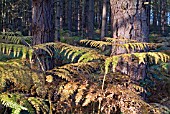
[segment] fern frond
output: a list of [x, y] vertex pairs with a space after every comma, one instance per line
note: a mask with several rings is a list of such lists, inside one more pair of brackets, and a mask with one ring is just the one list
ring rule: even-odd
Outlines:
[[[28, 90], [32, 87], [30, 86], [37, 85], [37, 86], [40, 85], [44, 82], [43, 74], [31, 70], [28, 64], [28, 61], [26, 64], [25, 61], [20, 60], [16, 59], [14, 60], [12, 60], [4, 62], [0, 62], [0, 89], [2, 89], [7, 86], [6, 85], [7, 80], [10, 80], [10, 82], [14, 83], [14, 84], [17, 89]], [[15, 89], [14, 87], [13, 89]]]
[[5, 42], [18, 44], [22, 42], [23, 40], [26, 41], [31, 42], [31, 36], [22, 36], [22, 34], [20, 33], [8, 32], [4, 32], [6, 33], [2, 33], [0, 36], [0, 41], [5, 43]]
[[76, 106], [77, 104], [78, 106], [78, 103], [82, 100], [84, 93], [84, 92], [87, 88], [89, 85], [90, 84], [83, 84], [79, 86], [78, 91], [75, 97]]
[[49, 108], [47, 104], [45, 103], [44, 99], [32, 97], [29, 97], [28, 100], [33, 106], [36, 110], [37, 114], [38, 113], [41, 111], [45, 113], [45, 112], [48, 113], [49, 112]]
[[157, 64], [161, 61], [164, 62], [168, 62], [166, 61], [170, 60], [170, 56], [167, 55], [161, 52], [146, 52], [142, 53], [138, 53], [126, 54], [117, 55], [110, 57], [105, 60], [105, 72], [107, 75], [109, 68], [109, 66], [112, 62], [113, 70], [114, 72], [115, 70], [115, 69], [120, 59], [121, 61], [121, 59], [125, 62], [130, 62], [133, 60], [131, 59], [136, 59], [138, 62], [138, 64], [144, 63], [145, 65], [145, 62], [153, 63]]
[[126, 43], [137, 43], [139, 41], [130, 39], [124, 38], [113, 38], [105, 37], [104, 39], [108, 42], [121, 43], [119, 42]]
[[23, 110], [29, 110], [27, 108], [22, 106], [16, 102], [14, 96], [11, 94], [2, 93], [4, 94], [0, 94], [0, 99], [3, 105], [7, 107], [9, 107], [13, 109], [12, 113], [15, 114], [20, 114], [20, 111]]
[[111, 46], [113, 44], [109, 42], [100, 41], [90, 40], [80, 40], [80, 43], [87, 44], [85, 45], [90, 45], [91, 47], [102, 48], [105, 46]]
[[31, 49], [25, 46], [21, 45], [14, 44], [10, 44], [0, 43], [0, 52], [4, 53], [5, 54], [9, 54], [7, 55], [13, 54], [14, 57], [19, 57], [19, 56], [22, 52], [22, 58], [25, 59], [26, 59], [27, 54], [29, 57], [29, 59], [32, 59], [33, 51], [33, 49]]
[[114, 44], [112, 45], [117, 47], [115, 48], [121, 47], [126, 49], [129, 54], [131, 51], [133, 52], [137, 50], [141, 51], [142, 50], [146, 50], [155, 48], [160, 44], [150, 43], [141, 42], [139, 43], [132, 43], [118, 44]]
[[78, 86], [78, 83], [72, 82], [66, 84], [61, 92], [62, 93], [58, 93], [62, 95], [61, 96], [60, 100], [62, 101], [67, 100], [72, 94], [73, 96], [73, 93], [77, 90]]
[[52, 47], [56, 50], [58, 50], [61, 52], [59, 53], [64, 53], [65, 56], [67, 56], [67, 58], [72, 60], [73, 62], [75, 58], [78, 57], [79, 57], [78, 63], [79, 62], [86, 62], [98, 59], [102, 59], [106, 57], [105, 56], [98, 53], [97, 51], [87, 48], [74, 46], [67, 44], [59, 42], [56, 43], [48, 43], [37, 45], [36, 44], [33, 48], [36, 50], [37, 49], [42, 49], [46, 51], [51, 55], [52, 55], [51, 51], [47, 49], [49, 48], [46, 47]]
[[95, 71], [95, 70], [99, 68], [99, 63], [97, 62], [90, 62], [86, 63], [79, 63], [69, 64], [59, 67], [54, 68], [51, 70], [46, 72], [51, 75], [57, 76], [68, 81], [74, 81], [72, 80], [83, 78], [81, 79], [85, 78], [80, 76], [83, 74], [90, 74]]

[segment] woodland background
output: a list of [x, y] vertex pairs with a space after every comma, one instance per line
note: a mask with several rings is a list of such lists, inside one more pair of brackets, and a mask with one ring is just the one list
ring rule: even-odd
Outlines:
[[1, 0], [0, 3], [0, 113], [5, 114], [58, 114], [72, 113], [79, 114], [94, 114], [98, 113], [115, 114], [170, 114], [170, 20], [170, 0]]

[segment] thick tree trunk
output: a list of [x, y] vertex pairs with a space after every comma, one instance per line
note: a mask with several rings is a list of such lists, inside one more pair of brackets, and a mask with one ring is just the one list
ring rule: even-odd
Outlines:
[[[148, 28], [149, 26], [147, 22], [148, 18], [146, 13], [147, 13], [145, 4], [146, 0], [136, 0], [132, 2], [132, 0], [110, 0], [112, 16], [112, 23], [113, 33], [113, 37], [116, 38], [122, 37], [139, 41], [140, 42], [147, 42], [148, 40], [149, 30]], [[136, 80], [143, 78], [146, 76], [145, 71], [146, 70], [145, 65], [131, 65], [130, 67], [126, 67], [128, 66], [125, 62], [124, 67], [121, 63], [119, 66], [121, 67], [119, 69], [122, 73], [122, 71], [126, 74], [131, 75], [132, 78]], [[113, 54], [120, 54], [125, 53], [125, 50], [121, 48], [119, 48], [115, 53], [113, 48], [112, 53]]]
[[120, 1], [115, 0], [111, 0], [111, 7], [113, 19], [113, 24], [112, 22], [113, 30], [113, 37], [116, 38], [120, 36], [123, 37], [131, 39], [134, 39], [140, 41], [148, 41], [148, 37], [149, 33], [147, 21], [147, 16], [145, 8], [144, 3], [146, 0], [138, 0], [133, 2], [130, 0], [118, 0]]
[[[54, 40], [54, 28], [52, 19], [53, 11], [53, 4], [54, 4], [53, 0], [33, 0], [32, 3], [33, 8], [32, 9], [32, 31], [33, 41], [33, 45], [35, 45], [49, 42], [53, 42]], [[44, 68], [43, 70], [45, 70], [49, 69], [53, 66], [52, 63], [54, 63], [50, 60], [50, 56], [49, 58], [44, 58], [46, 57], [46, 53], [44, 56], [44, 53], [41, 51], [39, 51], [38, 54], [40, 55], [41, 61], [42, 64]], [[42, 66], [41, 67], [42, 69]]]

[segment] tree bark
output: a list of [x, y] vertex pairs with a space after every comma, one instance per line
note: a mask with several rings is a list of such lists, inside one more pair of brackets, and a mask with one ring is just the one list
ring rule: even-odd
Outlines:
[[4, 2], [0, 1], [0, 32], [2, 32], [2, 21], [3, 19], [2, 20], [3, 16], [2, 10], [3, 6], [3, 3]]
[[55, 19], [55, 41], [60, 41], [60, 15], [61, 17], [60, 13], [61, 9], [61, 5], [59, 4], [61, 4], [61, 0], [57, 0], [56, 3], [55, 8], [56, 6]]
[[80, 13], [79, 9], [80, 5], [80, 0], [75, 0], [75, 35], [78, 35], [80, 30]]
[[88, 39], [93, 39], [94, 31], [94, 0], [89, 0], [89, 9], [88, 22]]
[[[119, 38], [121, 37], [139, 41], [140, 42], [148, 42], [149, 28], [148, 28], [149, 26], [147, 22], [148, 19], [147, 14], [146, 7], [144, 3], [147, 0], [134, 0], [132, 3], [132, 0], [110, 0], [112, 16], [112, 22], [113, 34], [113, 38]], [[144, 65], [138, 65], [138, 64], [128, 67], [126, 66], [128, 66], [125, 62], [125, 65], [120, 64], [119, 67], [120, 72], [124, 71], [124, 73], [130, 75], [132, 78], [133, 79], [137, 80], [141, 78], [143, 79], [146, 74], [146, 66]], [[113, 48], [112, 53], [112, 55], [116, 54], [120, 54], [125, 53], [125, 50], [121, 48], [119, 48], [115, 53]], [[114, 47], [114, 44], [113, 45]]]
[[71, 33], [72, 29], [72, 0], [68, 0], [68, 14], [67, 12], [68, 17], [67, 15], [68, 21], [68, 29]]
[[107, 11], [107, 0], [103, 0], [103, 7], [102, 18], [102, 22], [101, 35], [101, 41], [105, 36], [106, 22], [107, 16], [106, 18], [107, 14], [106, 15]]
[[82, 14], [81, 23], [81, 37], [84, 37], [85, 29], [85, 21], [86, 15], [85, 10], [86, 4], [86, 0], [82, 0], [82, 4], [81, 5], [82, 9], [81, 16]]
[[167, 20], [166, 16], [167, 10], [166, 12], [167, 8], [166, 10], [167, 6], [167, 1], [166, 0], [162, 0], [162, 4], [160, 5], [162, 5], [161, 18], [161, 31], [162, 35], [166, 35], [166, 18]]
[[158, 12], [158, 0], [154, 0], [153, 7], [153, 26], [156, 30], [157, 29], [158, 15], [157, 16]]
[[[54, 4], [53, 0], [33, 0], [32, 3], [32, 28], [33, 44], [34, 45], [50, 42], [53, 42], [54, 40], [54, 28], [52, 19], [53, 11], [53, 4]], [[38, 55], [40, 55], [41, 62], [43, 66], [39, 66], [44, 69], [41, 70], [44, 70], [51, 69], [53, 66], [52, 62], [50, 58], [45, 58], [47, 54], [42, 51], [38, 51]]]

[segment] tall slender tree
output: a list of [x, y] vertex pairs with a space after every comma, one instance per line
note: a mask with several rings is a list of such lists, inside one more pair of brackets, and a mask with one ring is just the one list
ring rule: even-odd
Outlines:
[[88, 22], [88, 38], [91, 39], [93, 38], [94, 32], [94, 0], [89, 0], [89, 9]]
[[67, 14], [68, 16], [67, 15], [68, 20], [68, 30], [71, 31], [72, 31], [72, 0], [68, 0], [68, 10], [67, 8], [68, 12]]
[[56, 4], [55, 7], [55, 41], [60, 41], [60, 19], [61, 13], [60, 15], [61, 7], [61, 0], [57, 0], [55, 4]]
[[101, 38], [102, 40], [105, 36], [106, 22], [107, 16], [106, 18], [107, 14], [106, 15], [107, 11], [107, 0], [103, 0], [103, 8], [102, 17], [102, 21], [101, 34]]

